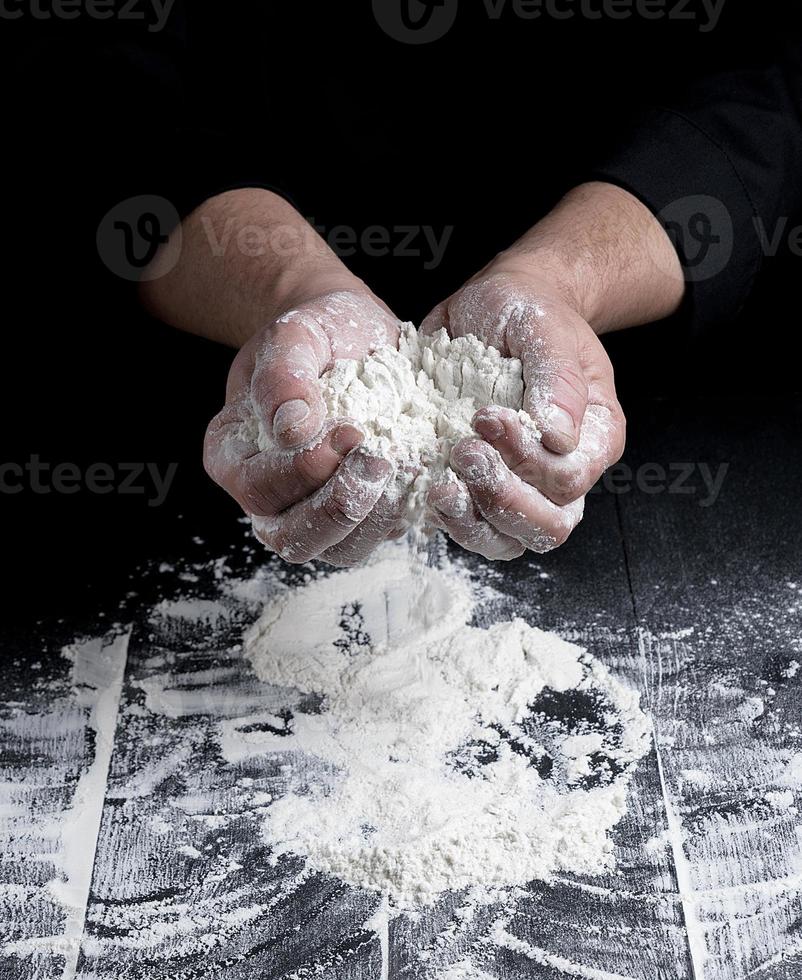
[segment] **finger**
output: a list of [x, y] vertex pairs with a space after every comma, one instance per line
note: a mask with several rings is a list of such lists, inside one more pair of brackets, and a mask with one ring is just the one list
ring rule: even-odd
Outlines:
[[319, 387], [319, 376], [328, 368], [331, 358], [331, 348], [325, 332], [311, 315], [292, 311], [278, 320], [267, 331], [264, 345], [257, 354], [250, 389], [255, 410], [275, 446], [283, 449], [296, 448], [312, 441], [319, 432], [326, 417], [326, 406]]
[[337, 567], [352, 567], [365, 561], [383, 541], [399, 537], [407, 530], [409, 523], [404, 519], [409, 491], [412, 481], [407, 474], [399, 473], [394, 480], [390, 481], [381, 497], [365, 519], [345, 538], [338, 544], [328, 549], [321, 555], [322, 559]]
[[204, 464], [209, 475], [233, 497], [248, 514], [264, 517], [274, 516], [318, 490], [331, 478], [345, 457], [363, 441], [363, 433], [354, 425], [347, 422], [332, 424], [318, 444], [298, 450], [275, 450], [260, 451], [256, 443], [255, 423], [245, 405], [235, 403], [225, 407], [212, 421], [207, 431], [204, 448]]
[[497, 531], [519, 541], [529, 549], [538, 553], [545, 553], [563, 544], [582, 517], [584, 506], [583, 498], [561, 508], [510, 471], [497, 451], [481, 440], [467, 439], [457, 444], [451, 454], [451, 464], [464, 479], [478, 510]]
[[308, 499], [296, 504], [276, 517], [252, 517], [252, 525], [257, 537], [286, 561], [293, 563], [302, 563], [317, 557], [344, 539], [366, 518], [381, 496], [393, 470], [392, 463], [357, 449], [345, 459], [327, 484]]
[[556, 504], [565, 505], [587, 494], [608, 467], [620, 458], [624, 448], [625, 422], [620, 406], [616, 410], [600, 405], [589, 405], [586, 411], [577, 448], [573, 453], [561, 456], [545, 448], [539, 439], [535, 424], [511, 410], [495, 407], [480, 410], [473, 418], [474, 430], [498, 451], [508, 468], [526, 483], [536, 488]]
[[578, 445], [581, 427], [588, 401], [588, 387], [577, 344], [578, 333], [565, 323], [551, 323], [549, 311], [540, 310], [537, 322], [533, 323], [530, 313], [525, 310], [521, 312], [514, 311], [510, 317], [506, 334], [510, 355], [522, 360], [525, 388], [523, 408], [535, 419], [542, 433], [543, 446], [562, 455], [573, 452]]
[[442, 483], [430, 490], [427, 499], [435, 523], [459, 545], [469, 551], [477, 553], [490, 560], [511, 560], [520, 556], [526, 550], [520, 542], [502, 533], [490, 525], [477, 509], [465, 485], [461, 483]]
[[425, 335], [431, 335], [436, 333], [441, 329], [449, 330], [448, 301], [444, 301], [436, 306], [424, 319], [421, 324], [420, 331]]

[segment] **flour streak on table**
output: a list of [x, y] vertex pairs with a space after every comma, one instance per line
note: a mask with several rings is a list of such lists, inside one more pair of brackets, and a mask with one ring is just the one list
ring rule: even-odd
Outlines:
[[0, 978], [57, 978], [71, 980], [75, 975], [85, 919], [97, 839], [117, 721], [118, 705], [126, 661], [128, 635], [117, 633], [67, 648], [64, 656], [35, 659], [24, 646], [6, 665], [6, 697], [0, 712], [0, 962]]
[[[756, 500], [765, 500], [772, 480], [745, 452], [736, 488], [707, 511], [688, 497], [595, 497], [574, 542], [544, 561], [521, 560], [500, 570], [472, 563], [499, 593], [481, 613], [485, 624], [514, 614], [581, 644], [637, 688], [655, 721], [657, 750], [643, 761], [631, 786], [629, 814], [614, 832], [618, 869], [602, 878], [537, 882], [507, 902], [466, 912], [463, 896], [449, 895], [419, 916], [394, 918], [384, 931], [380, 897], [307, 873], [294, 857], [273, 862], [259, 830], [271, 799], [291, 785], [297, 790], [319, 777], [319, 764], [305, 757], [265, 753], [265, 734], [275, 735], [300, 696], [256, 681], [238, 646], [242, 628], [256, 616], [253, 588], [209, 587], [200, 619], [180, 603], [140, 609], [131, 633], [124, 679], [122, 640], [94, 651], [107, 665], [106, 680], [75, 689], [72, 663], [15, 648], [4, 694], [0, 795], [0, 979], [69, 978], [77, 925], [86, 915], [75, 976], [81, 980], [186, 980], [214, 975], [272, 980], [321, 976], [335, 980], [473, 980], [521, 978], [607, 980], [788, 980], [802, 975], [802, 853], [797, 809], [802, 781], [802, 577], [793, 578], [802, 516], [762, 512], [760, 549], [744, 533]], [[69, 914], [58, 881], [79, 891], [96, 840], [81, 838], [72, 819], [80, 802], [87, 832], [99, 814], [97, 786], [109, 769], [88, 905]], [[753, 435], [765, 454], [788, 452], [762, 431]], [[114, 752], [98, 737], [116, 710]], [[272, 571], [260, 579], [263, 597], [276, 584]], [[588, 555], [604, 556], [604, 574]]]

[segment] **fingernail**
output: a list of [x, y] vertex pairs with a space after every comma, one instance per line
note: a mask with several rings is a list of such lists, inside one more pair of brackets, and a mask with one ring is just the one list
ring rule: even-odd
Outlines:
[[481, 453], [471, 452], [461, 454], [457, 454], [452, 460], [452, 464], [456, 470], [468, 480], [475, 481], [489, 476], [492, 468], [491, 462], [487, 456]]
[[377, 483], [386, 479], [391, 469], [391, 464], [382, 458], [368, 455], [364, 452], [353, 456], [353, 472], [359, 478], [370, 483]]
[[310, 413], [310, 408], [306, 401], [299, 399], [291, 399], [281, 404], [274, 415], [273, 426], [274, 436], [278, 438], [282, 436], [290, 429], [304, 421]]
[[475, 420], [474, 424], [474, 428], [477, 433], [489, 442], [495, 442], [504, 437], [505, 433], [504, 425], [497, 419], [491, 416], [487, 416]]
[[344, 456], [361, 444], [363, 438], [363, 434], [356, 426], [349, 424], [343, 424], [334, 429], [331, 436], [331, 446], [338, 455]]
[[552, 405], [549, 410], [547, 420], [548, 426], [554, 434], [559, 436], [571, 444], [576, 441], [576, 432], [574, 422], [572, 416], [564, 409], [556, 405]]

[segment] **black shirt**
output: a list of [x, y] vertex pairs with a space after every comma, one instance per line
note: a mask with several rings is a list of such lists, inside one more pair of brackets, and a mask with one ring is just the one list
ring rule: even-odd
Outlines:
[[[700, 325], [734, 318], [754, 283], [780, 222], [790, 223], [802, 204], [802, 42], [796, 41], [795, 25], [766, 7], [762, 18], [725, 8], [712, 30], [701, 7], [688, 23], [668, 5], [660, 22], [608, 18], [522, 19], [500, 4], [461, 5], [447, 36], [423, 45], [398, 42], [368, 4], [218, 4], [212, 8], [178, 2], [166, 7], [116, 3], [112, 17], [90, 15], [87, 0], [74, 18], [27, 13], [7, 23], [5, 66], [16, 98], [8, 129], [14, 151], [6, 180], [20, 196], [20, 240], [36, 251], [41, 237], [30, 216], [56, 227], [49, 256], [37, 256], [53, 276], [70, 268], [69, 283], [95, 273], [113, 286], [95, 238], [102, 216], [119, 202], [138, 195], [160, 195], [180, 216], [220, 189], [249, 185], [268, 186], [284, 194], [328, 234], [345, 222], [359, 233], [372, 226], [408, 228], [430, 224], [435, 238], [453, 226], [448, 255], [419, 288], [420, 308], [399, 311], [414, 319], [538, 219], [562, 191], [578, 180], [597, 177], [626, 186], [664, 219], [689, 270], [689, 314]], [[374, 283], [403, 305], [405, 275], [389, 274], [385, 262]], [[370, 279], [376, 262], [344, 248], [345, 257]], [[405, 273], [431, 272], [431, 257], [422, 253], [402, 268]]]

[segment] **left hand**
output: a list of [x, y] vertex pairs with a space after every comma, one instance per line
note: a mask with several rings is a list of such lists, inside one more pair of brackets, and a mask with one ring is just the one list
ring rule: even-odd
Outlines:
[[520, 556], [527, 548], [542, 554], [564, 543], [583, 515], [584, 497], [607, 467], [619, 459], [625, 444], [625, 419], [616, 395], [612, 366], [603, 345], [556, 276], [502, 260], [492, 264], [429, 314], [421, 328], [430, 334], [444, 327], [452, 337], [473, 334], [501, 353], [522, 360], [525, 386], [524, 406], [542, 434], [542, 441], [511, 410], [493, 406], [478, 411], [472, 422], [478, 438], [465, 438], [452, 450], [451, 463], [461, 481], [434, 487], [428, 498], [437, 522], [457, 543], [488, 558], [508, 560]]

